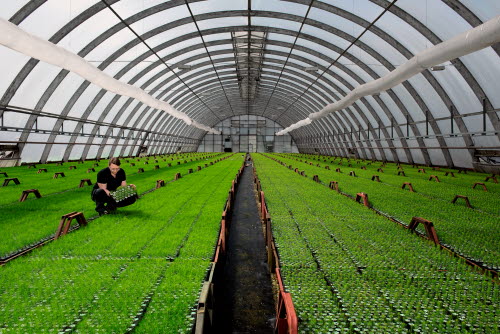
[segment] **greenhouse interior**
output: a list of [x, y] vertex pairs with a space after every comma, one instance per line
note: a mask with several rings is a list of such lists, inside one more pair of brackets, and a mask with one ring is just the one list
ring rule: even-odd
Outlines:
[[8, 0], [0, 5], [0, 334], [27, 333], [267, 334], [327, 333], [500, 333], [500, 0]]

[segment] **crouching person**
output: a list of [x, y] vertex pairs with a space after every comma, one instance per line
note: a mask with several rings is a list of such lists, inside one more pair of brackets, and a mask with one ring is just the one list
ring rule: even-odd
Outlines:
[[[123, 187], [127, 186], [126, 179], [126, 175], [124, 170], [120, 168], [120, 161], [118, 157], [114, 157], [109, 160], [108, 167], [99, 171], [97, 175], [97, 181], [93, 188], [91, 196], [92, 200], [96, 203], [96, 211], [101, 215], [112, 213], [119, 207], [127, 206], [135, 202], [137, 196], [131, 197], [117, 203], [110, 193], [111, 191], [115, 191], [119, 186]], [[131, 184], [131, 186], [135, 188], [135, 185]]]

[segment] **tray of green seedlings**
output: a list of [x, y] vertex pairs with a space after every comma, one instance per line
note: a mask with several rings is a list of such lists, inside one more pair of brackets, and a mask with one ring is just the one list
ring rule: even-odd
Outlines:
[[[414, 237], [403, 228], [397, 228], [383, 217], [324, 187], [319, 187], [312, 181], [294, 174], [272, 161], [261, 156], [255, 156], [254, 160], [266, 198], [273, 222], [273, 232], [278, 248], [284, 281], [288, 291], [292, 292], [292, 296], [300, 321], [300, 332], [392, 332], [396, 333], [417, 332], [494, 332], [497, 328], [498, 309], [494, 306], [500, 301], [499, 286], [483, 276], [473, 272], [463, 262], [434, 247], [429, 247], [429, 241]], [[300, 270], [309, 270], [309, 280], [301, 281]], [[458, 291], [465, 291], [466, 297], [457, 297]], [[327, 300], [334, 299], [337, 307], [332, 307]], [[323, 295], [318, 299], [317, 291], [322, 291]], [[321, 288], [326, 284], [330, 289]], [[437, 284], [426, 284], [430, 281]]]
[[[451, 203], [440, 201], [401, 189], [389, 186], [358, 177], [349, 176], [345, 168], [341, 173], [310, 165], [304, 162], [298, 162], [289, 158], [280, 157], [281, 161], [305, 171], [307, 176], [318, 175], [320, 180], [327, 184], [331, 181], [338, 181], [340, 190], [354, 198], [357, 193], [363, 192], [368, 194], [370, 204], [376, 209], [408, 225], [413, 216], [425, 218], [433, 222], [438, 234], [440, 242], [445, 246], [453, 250], [458, 254], [489, 269], [498, 271], [500, 266], [500, 250], [498, 249], [499, 231], [497, 227], [498, 217], [489, 213], [472, 210], [464, 206], [457, 206]], [[419, 231], [424, 233], [423, 227], [419, 227]]]
[[[62, 215], [74, 211], [83, 212], [86, 218], [95, 216], [95, 204], [90, 199], [90, 187], [76, 188], [70, 192], [44, 197], [37, 200], [22, 202], [17, 202], [5, 205], [1, 208], [2, 218], [0, 225], [3, 235], [7, 236], [0, 246], [0, 259], [4, 259], [23, 250], [28, 249], [41, 242], [51, 239], [57, 228], [58, 223]], [[200, 160], [170, 167], [137, 174], [129, 172], [129, 167], [123, 167], [128, 174], [126, 182], [135, 184], [139, 192], [153, 189], [157, 179], [172, 180], [177, 172], [186, 175], [189, 168], [195, 170], [196, 166], [200, 165]], [[203, 159], [202, 162], [210, 162], [219, 158], [214, 157], [208, 160]]]
[[[0, 307], [4, 316], [0, 319], [0, 328], [6, 333], [22, 331], [56, 333], [74, 332], [81, 333], [143, 332], [190, 333], [194, 325], [195, 308], [203, 282], [209, 268], [220, 227], [220, 217], [231, 182], [244, 160], [240, 157], [233, 157], [148, 195], [148, 201], [138, 201], [135, 207], [124, 208], [117, 214], [102, 217], [86, 227], [24, 257], [8, 263], [0, 269], [0, 276], [3, 283], [0, 288]], [[165, 240], [164, 235], [168, 235], [177, 241], [177, 245], [168, 246], [163, 249], [157, 245], [157, 240]], [[198, 214], [189, 221], [177, 217], [183, 217], [185, 210], [198, 209]], [[185, 224], [191, 227], [188, 231], [177, 228]], [[173, 258], [171, 248], [180, 249]], [[206, 204], [197, 198], [204, 197]]]
[[[391, 185], [397, 188], [401, 188], [403, 182], [410, 182], [417, 193], [421, 195], [446, 202], [450, 202], [458, 195], [467, 196], [473, 208], [479, 210], [500, 216], [500, 208], [497, 203], [500, 199], [500, 186], [490, 181], [484, 184], [491, 189], [487, 192], [484, 191], [482, 186], [477, 186], [473, 190], [472, 186], [477, 182], [483, 183], [490, 174], [479, 173], [459, 174], [457, 170], [453, 171], [453, 177], [450, 169], [441, 168], [437, 171], [427, 167], [423, 168], [427, 173], [419, 173], [420, 168], [414, 168], [402, 165], [399, 169], [396, 163], [375, 163], [370, 165], [358, 164], [354, 161], [351, 161], [351, 168], [345, 162], [344, 172], [354, 171], [359, 178], [371, 179], [373, 175], [378, 175], [383, 185]], [[310, 157], [302, 157], [303, 161], [314, 161], [315, 166], [318, 162], [321, 167], [328, 166], [334, 170], [340, 166], [334, 163], [324, 162], [320, 156], [314, 160]], [[297, 158], [295, 155], [287, 154], [283, 154], [279, 157]], [[460, 199], [455, 205], [465, 206], [466, 202]], [[432, 175], [436, 176], [440, 182], [437, 182], [435, 178], [431, 178]], [[402, 170], [406, 175], [399, 174]], [[383, 172], [377, 171], [380, 167]], [[362, 166], [367, 169], [361, 169]]]

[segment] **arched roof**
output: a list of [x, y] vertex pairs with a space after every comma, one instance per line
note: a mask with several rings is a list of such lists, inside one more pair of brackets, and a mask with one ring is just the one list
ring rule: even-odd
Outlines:
[[[71, 50], [114, 78], [141, 88], [158, 99], [162, 99], [200, 123], [212, 126], [233, 115], [253, 114], [269, 118], [286, 127], [344, 96], [357, 86], [381, 77], [420, 52], [499, 15], [500, 3], [494, 0], [471, 1], [443, 0], [347, 0], [343, 1], [279, 0], [254, 1], [246, 0], [121, 0], [38, 0], [3, 2], [0, 15], [28, 32]], [[356, 152], [363, 158], [391, 160], [440, 165], [470, 167], [476, 159], [476, 149], [498, 149], [500, 124], [497, 110], [500, 104], [496, 80], [500, 75], [499, 44], [444, 64], [444, 71], [428, 70], [379, 95], [362, 98], [350, 107], [290, 133], [302, 152], [317, 151], [340, 155]], [[206, 133], [167, 114], [129, 98], [110, 93], [67, 71], [0, 47], [2, 78], [0, 85], [2, 130], [0, 140], [6, 142], [19, 142], [23, 160], [41, 161], [114, 155], [129, 155], [145, 144], [153, 154], [179, 149], [195, 150]]]

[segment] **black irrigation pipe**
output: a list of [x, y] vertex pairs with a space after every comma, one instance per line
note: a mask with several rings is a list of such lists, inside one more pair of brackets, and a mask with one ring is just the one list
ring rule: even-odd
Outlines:
[[[34, 250], [43, 246], [55, 240], [55, 233], [34, 243], [24, 247], [19, 250], [14, 252], [7, 256], [0, 259], [0, 267], [11, 261], [19, 257], [27, 254]], [[139, 198], [141, 198], [145, 195], [157, 190], [157, 188], [153, 188], [140, 194]], [[68, 233], [72, 232], [80, 228], [81, 226], [77, 224], [70, 227]], [[88, 223], [94, 220], [100, 217], [96, 215], [86, 219]], [[171, 180], [165, 183], [168, 184], [173, 182], [176, 180]], [[191, 162], [201, 161], [207, 157], [203, 157], [203, 159], [193, 161]], [[220, 155], [223, 153], [216, 155], [212, 156], [212, 158]], [[235, 153], [228, 156], [229, 157], [233, 156]], [[195, 171], [193, 169], [193, 174]], [[64, 191], [60, 193], [67, 192]]]
[[[481, 270], [483, 274], [488, 273], [492, 276], [492, 278], [497, 284], [500, 283], [498, 280], [499, 274], [497, 270], [486, 268], [481, 261], [478, 261], [466, 255], [460, 255], [456, 249], [452, 245], [444, 244], [440, 242], [438, 245], [441, 249], [444, 249], [454, 256], [464, 260], [467, 264], [471, 266]], [[398, 224], [407, 229], [408, 225], [396, 218], [375, 208], [371, 204], [368, 208], [378, 214]], [[263, 154], [266, 157], [285, 167], [287, 166], [281, 160], [275, 159]], [[429, 240], [427, 236], [415, 230], [411, 233], [413, 233], [424, 239]], [[355, 198], [351, 195], [338, 191], [340, 194], [350, 198], [354, 200]], [[328, 187], [324, 182], [320, 182], [321, 185]], [[306, 177], [313, 180], [305, 175], [304, 175]], [[317, 183], [319, 182], [313, 181]]]

